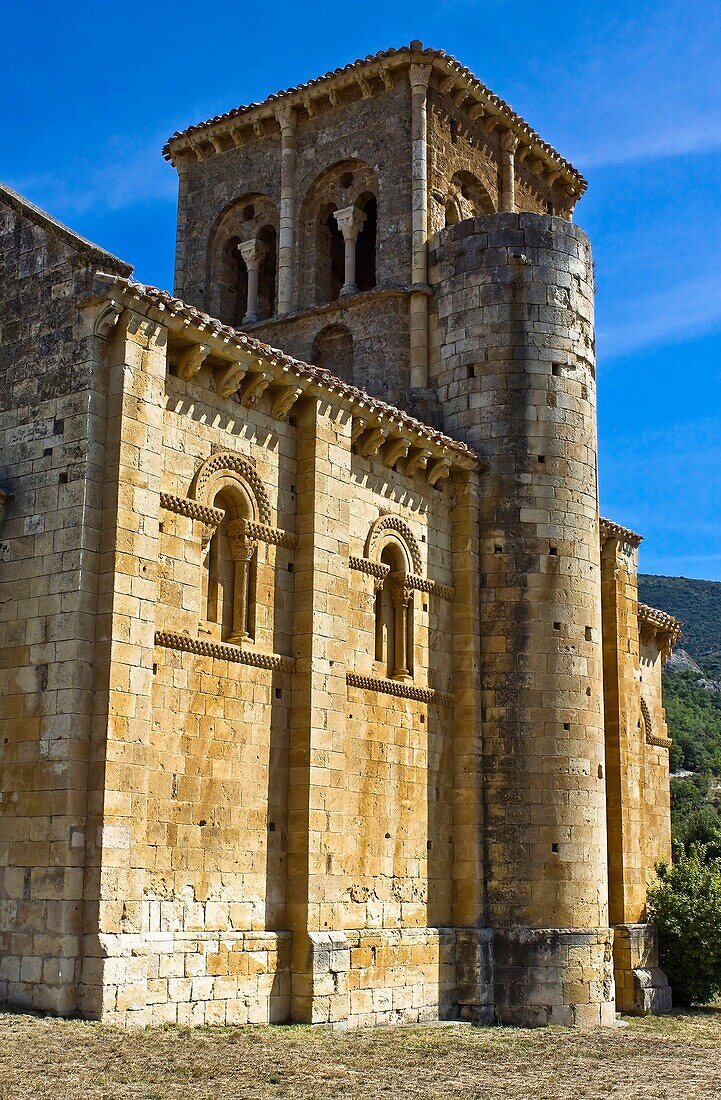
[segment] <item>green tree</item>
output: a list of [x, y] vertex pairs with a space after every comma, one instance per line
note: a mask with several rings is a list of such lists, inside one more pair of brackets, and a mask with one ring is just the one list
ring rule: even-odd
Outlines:
[[672, 867], [662, 863], [657, 866], [658, 881], [650, 887], [648, 897], [649, 916], [658, 928], [660, 965], [668, 975], [676, 1002], [683, 1005], [707, 1004], [721, 992], [721, 860], [706, 860], [703, 848], [696, 848], [689, 857], [681, 857]]

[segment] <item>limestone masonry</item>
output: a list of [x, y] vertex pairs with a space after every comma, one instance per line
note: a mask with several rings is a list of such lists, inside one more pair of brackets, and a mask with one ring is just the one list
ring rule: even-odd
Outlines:
[[303, 1021], [349, 1026], [455, 1018], [521, 1024], [610, 1024], [616, 1011], [662, 1011], [671, 1001], [645, 914], [646, 884], [670, 849], [668, 751], [660, 668], [680, 633], [675, 619], [637, 603], [637, 534], [598, 517], [592, 260], [587, 236], [570, 221], [586, 183], [577, 171], [456, 60], [414, 41], [174, 135], [163, 150], [180, 178], [175, 296], [131, 281], [131, 269], [11, 191], [0, 187], [0, 687], [0, 1002], [126, 1024]]

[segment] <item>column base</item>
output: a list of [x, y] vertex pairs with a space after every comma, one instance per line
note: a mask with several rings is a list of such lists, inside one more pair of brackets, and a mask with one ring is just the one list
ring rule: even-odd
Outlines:
[[658, 966], [658, 952], [657, 929], [651, 924], [623, 924], [614, 926], [614, 968], [616, 987], [616, 1002], [618, 1011], [627, 1015], [657, 1015], [670, 1011], [672, 1007], [672, 991], [665, 973]]
[[585, 1027], [615, 1024], [614, 980], [612, 946], [613, 932], [608, 928], [580, 929], [543, 929], [516, 926], [493, 930], [496, 1018], [502, 1024], [526, 1027], [544, 1026], [549, 1024]]

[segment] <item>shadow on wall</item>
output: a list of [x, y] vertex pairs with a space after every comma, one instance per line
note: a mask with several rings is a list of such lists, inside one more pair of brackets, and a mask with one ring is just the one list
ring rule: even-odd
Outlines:
[[342, 325], [334, 324], [325, 327], [318, 332], [313, 342], [311, 357], [313, 364], [327, 370], [348, 382], [353, 382], [353, 338], [349, 329]]

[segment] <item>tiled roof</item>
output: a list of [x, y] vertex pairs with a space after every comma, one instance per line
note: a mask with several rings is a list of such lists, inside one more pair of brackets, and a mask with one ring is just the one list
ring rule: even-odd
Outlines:
[[41, 227], [54, 236], [59, 237], [76, 250], [87, 255], [89, 259], [112, 269], [122, 276], [129, 276], [132, 272], [132, 266], [72, 230], [5, 184], [0, 183], [0, 200], [20, 214]]
[[602, 517], [600, 519], [600, 530], [602, 539], [610, 538], [614, 538], [627, 543], [637, 548], [643, 540], [642, 536], [631, 530]]
[[359, 412], [374, 412], [385, 421], [391, 422], [445, 449], [450, 449], [480, 465], [483, 461], [465, 444], [449, 437], [392, 405], [369, 394], [365, 391], [347, 383], [326, 369], [303, 362], [239, 330], [226, 325], [215, 318], [162, 290], [110, 275], [98, 278], [108, 284], [108, 293], [123, 292], [134, 303], [145, 303], [161, 317], [179, 319], [194, 327], [201, 337], [216, 336], [239, 349], [256, 353], [264, 359], [282, 366], [299, 378], [318, 385], [323, 390], [336, 395], [359, 407]]
[[672, 615], [644, 604], [638, 603], [638, 616], [640, 620], [653, 626], [660, 632], [670, 635], [671, 645], [675, 645], [682, 636], [682, 623]]
[[362, 71], [388, 60], [398, 58], [436, 63], [450, 76], [454, 75], [469, 85], [469, 94], [475, 93], [483, 103], [491, 107], [508, 122], [517, 133], [538, 148], [574, 177], [580, 188], [581, 194], [586, 188], [586, 181], [580, 172], [548, 143], [542, 140], [534, 129], [504, 101], [479, 80], [469, 69], [452, 56], [443, 51], [424, 47], [422, 43], [415, 41], [406, 46], [388, 49], [355, 61], [294, 87], [271, 94], [263, 101], [240, 106], [173, 134], [162, 149], [166, 159], [172, 159], [172, 146], [180, 139], [197, 134], [204, 130], [237, 118], [263, 107], [296, 97], [301, 98], [309, 92], [322, 84], [336, 82], [349, 74]]

